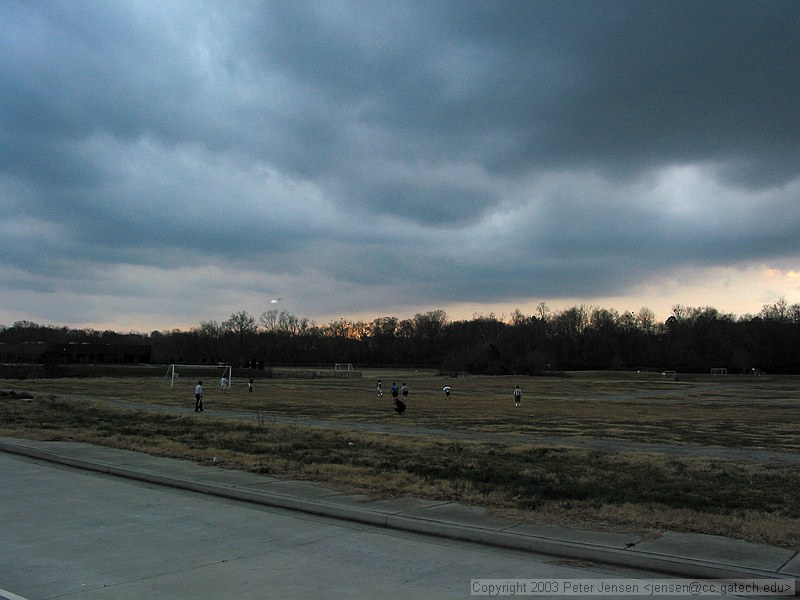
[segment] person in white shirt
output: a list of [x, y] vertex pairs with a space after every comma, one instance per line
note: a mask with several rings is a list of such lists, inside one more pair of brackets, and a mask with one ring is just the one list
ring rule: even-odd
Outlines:
[[196, 399], [195, 412], [200, 412], [204, 410], [202, 402], [203, 394], [203, 390], [202, 381], [198, 381], [198, 383], [195, 388], [195, 397]]

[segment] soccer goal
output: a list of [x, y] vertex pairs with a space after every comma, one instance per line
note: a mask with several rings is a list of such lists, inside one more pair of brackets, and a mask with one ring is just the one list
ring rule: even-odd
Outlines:
[[337, 371], [353, 371], [353, 365], [350, 363], [335, 363], [335, 366], [334, 370]]
[[176, 379], [188, 379], [194, 385], [196, 380], [208, 379], [207, 387], [211, 387], [218, 382], [219, 387], [223, 389], [228, 389], [231, 385], [232, 367], [226, 364], [208, 365], [170, 364], [164, 377], [163, 384], [169, 383], [171, 388], [175, 386]]

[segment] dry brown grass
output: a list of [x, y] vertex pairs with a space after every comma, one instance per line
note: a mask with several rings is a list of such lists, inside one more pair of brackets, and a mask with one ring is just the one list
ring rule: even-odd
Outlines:
[[[362, 380], [258, 380], [252, 394], [241, 381], [225, 392], [215, 388], [217, 381], [207, 381], [206, 414], [193, 415], [193, 380], [172, 389], [158, 381], [127, 379], [0, 381], [0, 390], [30, 391], [38, 397], [35, 401], [0, 397], [0, 435], [44, 439], [71, 439], [205, 462], [216, 456], [220, 466], [280, 476], [319, 480], [375, 496], [413, 495], [475, 503], [523, 520], [622, 530], [668, 529], [725, 535], [790, 547], [800, 547], [800, 469], [792, 465], [745, 463], [702, 457], [680, 457], [627, 450], [600, 452], [530, 441], [537, 436], [561, 436], [564, 440], [593, 438], [738, 449], [749, 448], [796, 454], [800, 449], [796, 430], [800, 409], [796, 396], [797, 379], [712, 379], [684, 382], [625, 379], [468, 378], [452, 380], [453, 397], [447, 402], [440, 391], [445, 380], [432, 373], [383, 373], [384, 399], [378, 399], [374, 388], [377, 372]], [[401, 417], [391, 411], [388, 390], [393, 378], [412, 387], [408, 412]], [[515, 410], [510, 392], [517, 382], [524, 388], [523, 407]], [[458, 432], [501, 433], [502, 437], [464, 439]], [[373, 427], [404, 427], [397, 435], [368, 431]], [[321, 421], [341, 423], [337, 430], [307, 425]], [[272, 419], [300, 418], [300, 425], [285, 425]], [[173, 407], [173, 414], [134, 408]], [[267, 417], [260, 423], [254, 416], [260, 412]], [[229, 410], [224, 419], [212, 416]]]

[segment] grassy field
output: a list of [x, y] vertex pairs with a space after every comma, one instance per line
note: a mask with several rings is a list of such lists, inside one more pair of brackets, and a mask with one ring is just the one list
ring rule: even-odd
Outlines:
[[[681, 381], [614, 375], [547, 378], [474, 377], [447, 379], [429, 371], [373, 371], [358, 379], [257, 379], [252, 393], [241, 379], [224, 392], [206, 375], [205, 414], [194, 414], [193, 377], [185, 377], [173, 389], [154, 379], [114, 379], [0, 380], [0, 435], [41, 439], [78, 440], [205, 462], [216, 456], [221, 467], [321, 481], [377, 497], [414, 495], [483, 505], [498, 513], [533, 522], [554, 522], [572, 526], [641, 531], [667, 529], [719, 534], [794, 548], [800, 546], [800, 465], [779, 459], [800, 454], [798, 379], [729, 376]], [[392, 381], [411, 386], [407, 412], [401, 416], [393, 413], [389, 391]], [[515, 408], [511, 390], [518, 383], [523, 389], [523, 407]], [[604, 440], [603, 450], [576, 447], [577, 442]], [[441, 388], [446, 382], [453, 387], [452, 399], [445, 400]], [[374, 385], [381, 378], [385, 397], [378, 399]]]

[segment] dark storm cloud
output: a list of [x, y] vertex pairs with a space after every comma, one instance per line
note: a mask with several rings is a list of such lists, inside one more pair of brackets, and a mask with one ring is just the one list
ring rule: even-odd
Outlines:
[[224, 264], [299, 288], [323, 286], [331, 293], [304, 308], [311, 312], [344, 310], [349, 306], [378, 311], [387, 298], [369, 291], [388, 277], [407, 282], [408, 305], [530, 297], [609, 295], [650, 277], [654, 270], [683, 265], [710, 266], [798, 256], [795, 208], [800, 162], [800, 71], [800, 9], [795, 2], [684, 1], [658, 2], [126, 2], [5, 2], [0, 9], [0, 196], [7, 245], [0, 254], [10, 286], [48, 289], [47, 275], [70, 274], [94, 290], [96, 269], [123, 265], [180, 269]]
[[[796, 175], [798, 149], [799, 120], [794, 101], [800, 91], [798, 69], [800, 12], [792, 2], [747, 3], [743, 2], [473, 3], [410, 3], [400, 17], [380, 3], [348, 5], [340, 12], [316, 10], [306, 3], [271, 4], [252, 23], [254, 61], [320, 93], [333, 111], [389, 133], [392, 144], [381, 148], [389, 157], [439, 162], [473, 161], [501, 172], [524, 172], [538, 168], [590, 167], [632, 174], [662, 163], [707, 160], [731, 160], [752, 167], [751, 186], [780, 184]], [[326, 127], [320, 119], [313, 130], [323, 132]], [[776, 169], [772, 159], [782, 158], [783, 168]]]

